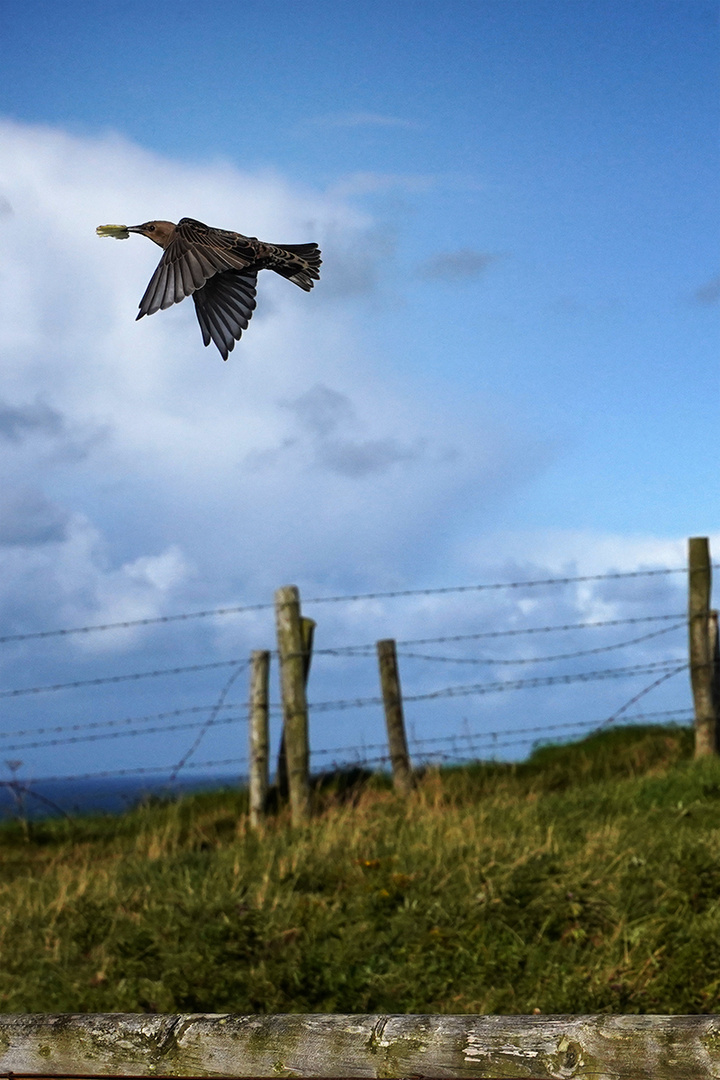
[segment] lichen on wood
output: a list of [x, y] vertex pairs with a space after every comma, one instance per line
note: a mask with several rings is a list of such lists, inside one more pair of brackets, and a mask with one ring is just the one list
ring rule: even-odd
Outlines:
[[254, 1077], [416, 1077], [498, 1078], [606, 1080], [706, 1080], [720, 1077], [720, 1016], [618, 1016], [330, 1015], [308, 1014], [255, 1016], [199, 1014], [152, 1016], [138, 1014], [58, 1015], [0, 1015], [0, 1076], [12, 1073], [45, 1077], [61, 1076]]

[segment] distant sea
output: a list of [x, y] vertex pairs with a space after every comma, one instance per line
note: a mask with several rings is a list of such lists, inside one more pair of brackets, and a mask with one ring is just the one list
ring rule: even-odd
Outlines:
[[13, 817], [39, 818], [92, 813], [122, 813], [149, 797], [173, 798], [193, 792], [245, 786], [245, 777], [208, 775], [176, 780], [170, 785], [167, 777], [147, 778], [138, 781], [137, 777], [75, 780], [29, 781], [18, 780], [19, 786], [28, 790], [16, 792], [6, 784], [0, 785], [0, 822]]

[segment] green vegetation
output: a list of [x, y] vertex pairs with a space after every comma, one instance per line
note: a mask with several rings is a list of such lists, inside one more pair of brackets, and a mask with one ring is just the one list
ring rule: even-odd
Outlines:
[[245, 793], [224, 792], [143, 806], [121, 817], [93, 817], [35, 823], [28, 838], [16, 822], [0, 827], [0, 1011], [467, 1012], [712, 1012], [720, 1010], [720, 760], [692, 761], [689, 731], [648, 727], [615, 730], [569, 746], [539, 750], [522, 766], [489, 765], [427, 772], [413, 796], [403, 802], [381, 777], [350, 797], [327, 786], [317, 793], [316, 817], [308, 827], [294, 832], [283, 815], [272, 818], [261, 836], [247, 829]]

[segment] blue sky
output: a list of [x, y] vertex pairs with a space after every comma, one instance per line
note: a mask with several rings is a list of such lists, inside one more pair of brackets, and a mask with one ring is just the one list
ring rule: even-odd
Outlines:
[[[719, 535], [716, 462], [720, 291], [718, 236], [719, 5], [713, 1], [510, 0], [434, 3], [206, 3], [52, 4], [7, 0], [0, 9], [0, 463], [4, 474], [0, 539], [0, 613], [10, 634], [268, 600], [275, 586], [295, 580], [306, 595], [439, 586], [682, 563], [687, 535]], [[95, 225], [187, 215], [282, 243], [318, 239], [325, 255], [321, 282], [308, 297], [263, 274], [257, 314], [227, 364], [203, 348], [190, 303], [135, 324], [135, 309], [156, 262], [156, 249], [135, 237], [126, 245], [96, 239]], [[153, 630], [104, 635], [102, 647], [73, 641], [8, 649], [2, 668], [7, 688], [167, 665], [168, 657], [216, 659], [272, 642], [271, 623], [218, 622], [179, 640]], [[418, 608], [408, 604], [327, 620], [325, 646], [385, 636], [418, 636]], [[141, 698], [52, 699], [61, 723], [93, 710], [162, 711], [170, 691], [159, 686]], [[438, 634], [520, 618], [516, 601], [497, 609], [437, 608], [424, 616]], [[517, 702], [509, 712], [429, 712], [417, 721], [423, 731], [446, 731], [469, 717], [475, 726], [521, 724]], [[679, 589], [618, 602], [625, 612], [683, 609]], [[37, 724], [37, 700], [23, 702], [1, 722], [8, 731]], [[577, 589], [571, 604], [574, 622], [613, 605]], [[532, 708], [549, 723], [581, 706], [547, 695]], [[347, 673], [326, 685], [337, 697], [366, 691]], [[623, 701], [616, 687], [591, 699], [601, 715]], [[338, 726], [318, 718], [317, 739], [333, 746]], [[29, 771], [48, 774], [47, 750], [27, 755]], [[109, 768], [107, 747], [71, 759]], [[554, 602], [537, 619], [569, 618], [566, 601]], [[184, 691], [186, 703], [220, 692], [214, 684]], [[165, 753], [164, 744], [148, 741], [150, 759]]]

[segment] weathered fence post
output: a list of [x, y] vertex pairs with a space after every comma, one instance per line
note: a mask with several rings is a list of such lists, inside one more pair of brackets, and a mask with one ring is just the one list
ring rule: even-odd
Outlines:
[[688, 612], [690, 673], [695, 715], [695, 758], [717, 754], [717, 705], [714, 692], [714, 646], [711, 650], [711, 628], [710, 607], [711, 585], [711, 566], [708, 537], [692, 537], [688, 543], [688, 564], [689, 598]]
[[712, 675], [712, 696], [716, 727], [715, 736], [716, 751], [720, 753], [720, 641], [718, 623], [718, 610], [711, 610], [709, 621], [709, 650]]
[[[283, 725], [278, 753], [277, 774], [277, 789], [279, 797], [283, 800], [287, 799], [289, 794], [286, 739], [284, 724]], [[312, 619], [301, 617], [301, 629], [303, 641], [303, 673], [305, 688], [307, 685], [312, 656], [312, 647], [316, 623]]]
[[[303, 633], [303, 624], [300, 613], [300, 598], [297, 586], [287, 586], [277, 589], [275, 596], [276, 621], [284, 721], [284, 734], [286, 749], [291, 817], [293, 824], [299, 824], [309, 817], [309, 754], [307, 705], [305, 688], [306, 672], [310, 668]], [[312, 631], [308, 630], [306, 634], [311, 644]]]
[[409, 793], [413, 786], [413, 780], [405, 729], [402, 700], [395, 641], [391, 639], [377, 641], [377, 651], [388, 738], [389, 749], [395, 789], [403, 794]]
[[270, 652], [265, 650], [254, 650], [251, 655], [250, 714], [250, 747], [249, 800], [250, 826], [257, 828], [265, 816], [269, 779], [269, 732], [268, 713]]

